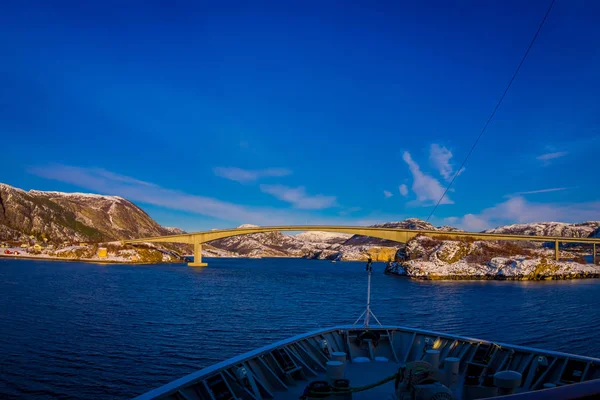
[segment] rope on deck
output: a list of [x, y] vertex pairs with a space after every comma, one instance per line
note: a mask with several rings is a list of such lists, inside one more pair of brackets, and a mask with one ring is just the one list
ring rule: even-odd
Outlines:
[[410, 363], [405, 366], [401, 367], [397, 372], [377, 382], [362, 386], [351, 388], [339, 388], [325, 392], [310, 391], [308, 385], [300, 399], [315, 398], [322, 398], [337, 395], [341, 395], [355, 393], [365, 391], [382, 385], [393, 380], [396, 380], [395, 386], [407, 378], [409, 382], [414, 382], [414, 378], [422, 374], [431, 372], [431, 368], [424, 365], [409, 365], [413, 363]]

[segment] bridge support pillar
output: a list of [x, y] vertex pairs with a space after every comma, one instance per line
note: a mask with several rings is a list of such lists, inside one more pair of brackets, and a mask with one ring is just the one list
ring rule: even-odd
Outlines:
[[194, 246], [194, 261], [190, 263], [188, 263], [188, 266], [199, 267], [204, 267], [208, 265], [207, 263], [203, 263], [202, 260], [202, 247], [201, 243], [195, 243]]
[[559, 243], [556, 239], [555, 244], [555, 260], [558, 261], [559, 261]]
[[595, 265], [597, 264], [597, 254], [596, 243], [593, 243], [593, 253], [592, 258], [594, 266]]

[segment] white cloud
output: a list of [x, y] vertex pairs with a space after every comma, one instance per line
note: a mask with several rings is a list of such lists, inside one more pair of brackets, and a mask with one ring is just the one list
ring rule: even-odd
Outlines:
[[507, 195], [504, 197], [511, 197], [525, 195], [533, 194], [548, 193], [552, 192], [563, 191], [569, 189], [568, 187], [559, 187], [557, 188], [552, 188], [536, 190], [519, 192], [512, 194]]
[[336, 205], [336, 196], [314, 195], [307, 195], [304, 187], [293, 188], [282, 185], [273, 185], [261, 184], [260, 189], [265, 193], [270, 194], [281, 200], [292, 204], [295, 208], [302, 209], [323, 209], [332, 207]]
[[441, 176], [448, 180], [452, 178], [453, 167], [449, 160], [453, 157], [452, 152], [445, 147], [434, 143], [430, 147], [430, 161], [434, 167], [438, 170]]
[[390, 192], [386, 190], [383, 191], [385, 198], [389, 198], [393, 196], [394, 195]]
[[444, 218], [444, 222], [449, 224], [453, 224], [457, 222], [460, 219], [457, 217], [446, 217], [448, 218]]
[[547, 221], [578, 222], [600, 219], [600, 201], [580, 203], [559, 204], [549, 203], [537, 203], [529, 202], [522, 196], [511, 198], [490, 208], [485, 209], [478, 214], [467, 214], [457, 220], [458, 226], [464, 229], [478, 231], [502, 225], [516, 223], [526, 223]]
[[[441, 185], [439, 181], [431, 176], [424, 174], [417, 163], [412, 158], [409, 152], [405, 151], [403, 155], [403, 159], [408, 165], [413, 177], [412, 189], [417, 196], [417, 201], [422, 205], [430, 205], [437, 202], [444, 192], [445, 188]], [[440, 204], [453, 204], [453, 202], [446, 194]]]
[[[260, 225], [299, 224], [328, 224], [351, 225], [357, 222], [353, 220], [345, 220], [337, 218], [324, 218], [300, 211], [270, 207], [252, 207], [220, 200], [215, 198], [190, 194], [176, 190], [166, 188], [130, 177], [117, 174], [103, 169], [78, 167], [61, 165], [30, 167], [29, 172], [41, 177], [71, 184], [96, 193], [120, 196], [134, 202], [147, 204], [174, 210], [179, 210], [231, 222], [236, 224], [245, 223], [252, 223]], [[305, 200], [301, 205], [318, 205], [319, 201], [324, 202], [322, 198], [316, 200]]]
[[542, 154], [536, 157], [536, 159], [542, 161], [547, 162], [550, 160], [556, 159], [567, 155], [569, 153], [564, 151], [562, 152], [554, 152]]
[[483, 218], [473, 214], [467, 214], [463, 216], [458, 225], [464, 229], [470, 231], [482, 231], [491, 227], [492, 227], [489, 221], [488, 221]]
[[399, 191], [402, 196], [406, 197], [408, 194], [408, 186], [407, 188], [406, 184], [401, 184], [399, 187]]
[[293, 172], [284, 168], [272, 168], [257, 170], [247, 170], [235, 167], [214, 167], [213, 172], [218, 176], [241, 183], [248, 183], [256, 181], [261, 178], [266, 177], [280, 177], [289, 175]]

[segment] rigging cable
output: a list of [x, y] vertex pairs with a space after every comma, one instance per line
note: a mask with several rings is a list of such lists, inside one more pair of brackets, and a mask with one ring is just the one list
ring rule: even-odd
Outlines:
[[470, 156], [480, 140], [497, 111], [505, 97], [521, 68], [536, 40], [541, 30], [544, 25], [551, 10], [556, 0], [551, 0], [550, 4], [543, 18], [528, 47], [504, 91], [481, 131], [458, 169], [457, 169], [449, 183], [426, 220], [428, 222], [435, 212], [457, 177], [461, 172]]

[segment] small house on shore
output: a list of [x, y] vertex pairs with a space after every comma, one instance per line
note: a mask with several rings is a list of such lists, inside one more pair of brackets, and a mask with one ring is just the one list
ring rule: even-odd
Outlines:
[[106, 258], [108, 257], [108, 253], [107, 248], [101, 247], [99, 247], [97, 253], [98, 257], [101, 258]]

